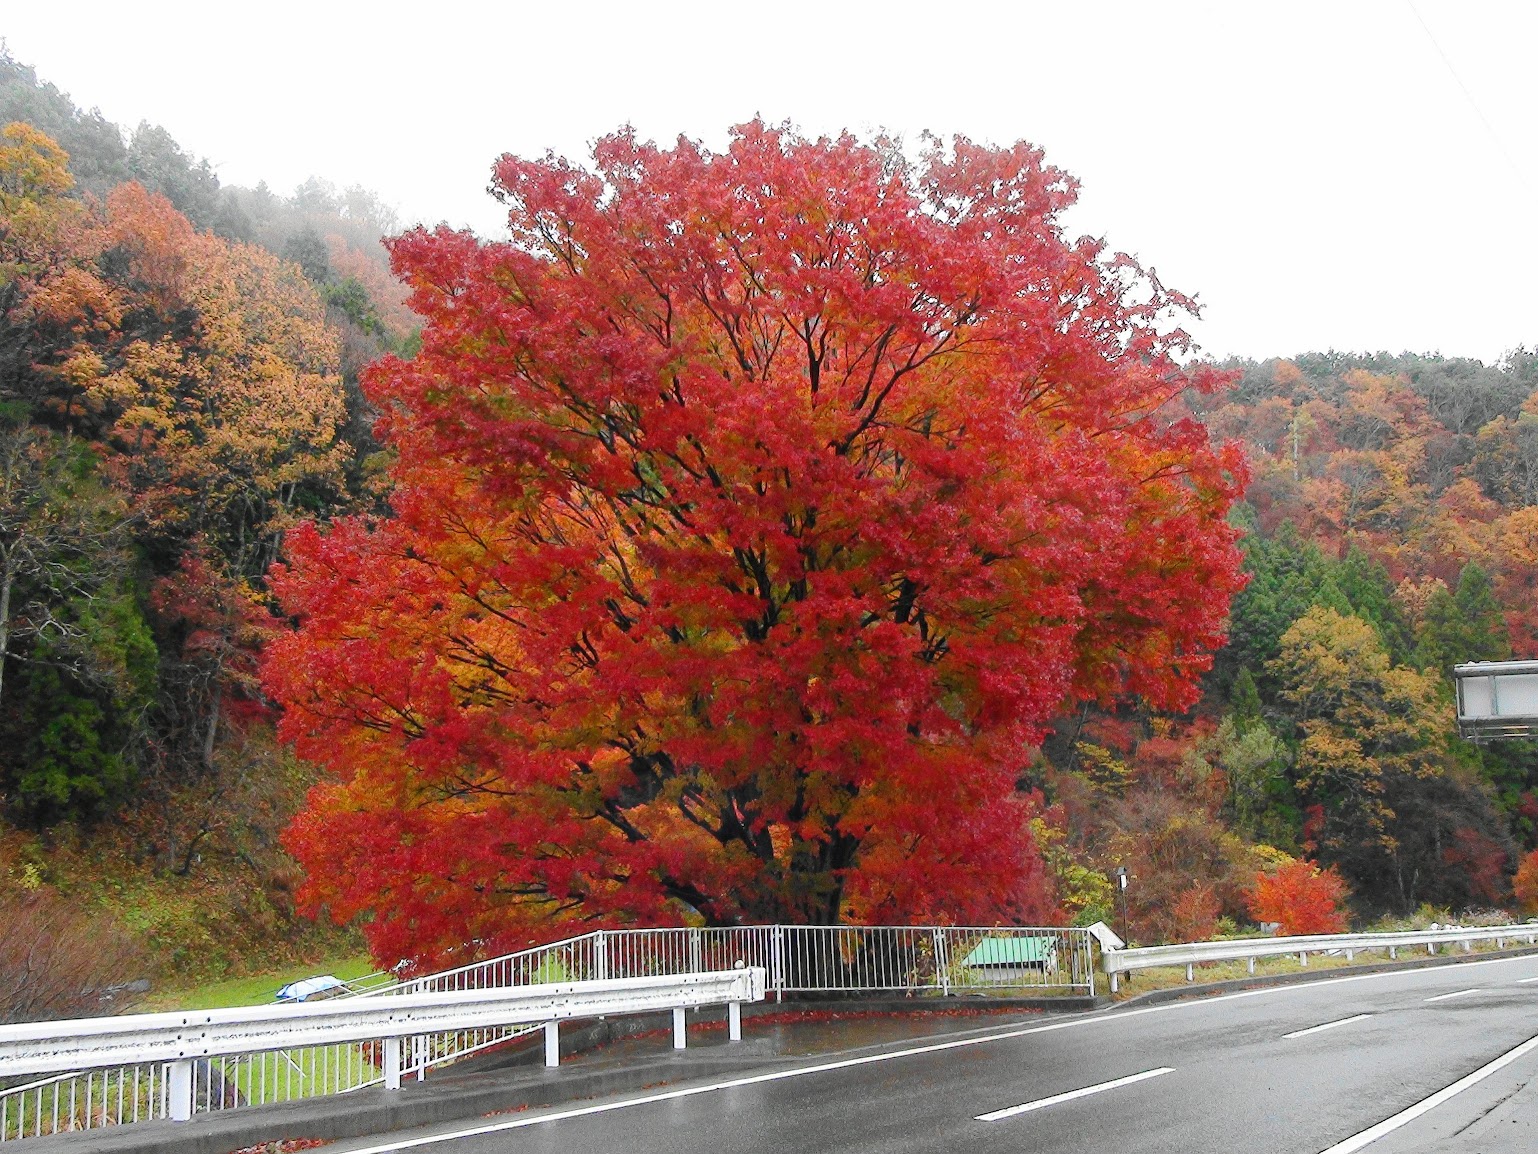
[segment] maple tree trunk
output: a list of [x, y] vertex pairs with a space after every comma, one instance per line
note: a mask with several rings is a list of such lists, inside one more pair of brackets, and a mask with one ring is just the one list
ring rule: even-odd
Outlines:
[[214, 768], [214, 754], [221, 709], [223, 688], [221, 683], [216, 680], [207, 727], [205, 732], [202, 751], [202, 761], [205, 770], [211, 772]]

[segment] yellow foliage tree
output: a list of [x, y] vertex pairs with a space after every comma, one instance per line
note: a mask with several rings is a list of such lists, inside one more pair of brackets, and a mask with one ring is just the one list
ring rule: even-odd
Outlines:
[[1437, 698], [1437, 674], [1393, 666], [1376, 629], [1361, 619], [1316, 604], [1282, 635], [1280, 656], [1267, 667], [1281, 684], [1281, 698], [1290, 706], [1301, 736], [1294, 782], [1315, 813], [1306, 831], [1328, 860], [1341, 863], [1350, 875], [1367, 868], [1366, 859], [1393, 854], [1399, 845], [1395, 835], [1394, 786], [1405, 779], [1430, 779], [1442, 774], [1441, 733], [1445, 720]]
[[115, 189], [108, 203], [108, 227], [127, 256], [139, 290], [165, 317], [185, 319], [132, 341], [123, 349], [118, 369], [95, 382], [94, 395], [113, 414], [110, 439], [129, 464], [130, 484], [140, 497], [148, 523], [173, 536], [218, 535], [222, 549], [243, 573], [254, 575], [266, 568], [303, 492], [335, 493], [348, 449], [337, 433], [345, 418], [337, 335], [327, 326], [324, 304], [296, 267], [259, 248], [195, 232], [164, 199], [131, 184]]

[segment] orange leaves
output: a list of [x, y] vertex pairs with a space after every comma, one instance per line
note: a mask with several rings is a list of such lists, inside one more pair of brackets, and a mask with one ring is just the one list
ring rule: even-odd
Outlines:
[[166, 199], [129, 182], [112, 190], [104, 206], [65, 199], [67, 158], [50, 140], [25, 125], [12, 125], [0, 133], [0, 258], [19, 290], [4, 297], [40, 396], [28, 396], [55, 421], [108, 442], [119, 458], [111, 466], [135, 490], [145, 524], [182, 536], [229, 533], [221, 544], [250, 551], [236, 565], [252, 577], [261, 572], [299, 496], [324, 497], [337, 489], [347, 448], [337, 437], [345, 416], [337, 334], [327, 326], [324, 305], [296, 269], [262, 249], [199, 233]]
[[1312, 862], [1300, 859], [1285, 864], [1270, 872], [1257, 875], [1253, 888], [1246, 895], [1251, 914], [1257, 922], [1278, 923], [1281, 936], [1339, 933], [1347, 929], [1347, 916], [1345, 907], [1346, 885], [1334, 868], [1322, 870]]
[[1168, 916], [1170, 925], [1170, 937], [1172, 941], [1190, 942], [1211, 940], [1217, 931], [1221, 904], [1214, 888], [1201, 882], [1196, 882], [1182, 890], [1174, 902]]
[[1454, 583], [1464, 566], [1473, 561], [1491, 575], [1517, 652], [1538, 645], [1538, 610], [1534, 610], [1534, 569], [1530, 512], [1538, 498], [1538, 401], [1533, 391], [1527, 354], [1518, 350], [1500, 365], [1437, 357], [1361, 358], [1376, 371], [1352, 366], [1359, 358], [1310, 355], [1307, 373], [1289, 361], [1259, 366], [1247, 373], [1244, 390], [1250, 396], [1218, 406], [1207, 415], [1214, 429], [1246, 439], [1257, 479], [1246, 494], [1267, 534], [1286, 522], [1330, 556], [1356, 548], [1383, 564], [1395, 581]]
[[1538, 913], [1538, 850], [1534, 850], [1522, 857], [1513, 881], [1513, 890], [1523, 912], [1529, 914]]
[[197, 240], [192, 226], [163, 195], [150, 193], [135, 182], [115, 187], [107, 197], [105, 229], [107, 244], [126, 258], [129, 283], [162, 311], [169, 312], [182, 306], [187, 272]]
[[[324, 306], [296, 269], [262, 249], [196, 233], [165, 199], [125, 184], [109, 197], [107, 226], [117, 249], [127, 255], [130, 280], [141, 302], [168, 317], [194, 317], [190, 329], [131, 342], [122, 349], [116, 371], [92, 382], [90, 394], [104, 405], [112, 421], [110, 440], [131, 464], [131, 480], [153, 525], [179, 533], [196, 532], [235, 509], [255, 547], [289, 525], [287, 507], [301, 488], [335, 489], [346, 449], [336, 434], [345, 417], [337, 335], [326, 326]], [[269, 557], [265, 554], [239, 562], [254, 575]]]
[[345, 239], [334, 234], [325, 236], [330, 267], [337, 279], [354, 279], [365, 288], [369, 298], [377, 308], [386, 332], [394, 339], [401, 340], [415, 330], [420, 321], [406, 305], [407, 289], [378, 262], [348, 244]]

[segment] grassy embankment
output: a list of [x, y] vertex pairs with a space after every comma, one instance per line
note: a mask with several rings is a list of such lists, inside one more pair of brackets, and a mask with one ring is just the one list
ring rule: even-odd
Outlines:
[[291, 963], [254, 974], [220, 980], [168, 986], [154, 990], [134, 1008], [139, 1012], [208, 1009], [269, 1004], [273, 1002], [276, 991], [288, 983], [316, 975], [329, 974], [346, 981], [376, 972], [374, 964], [365, 954], [350, 953], [345, 955], [320, 959], [310, 963]]

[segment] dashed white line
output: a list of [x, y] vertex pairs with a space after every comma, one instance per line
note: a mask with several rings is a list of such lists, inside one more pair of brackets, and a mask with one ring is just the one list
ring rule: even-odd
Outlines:
[[1518, 980], [1517, 984], [1525, 984], [1534, 982], [1538, 982], [1538, 977], [1532, 977]]
[[[1248, 990], [1199, 1000], [1176, 1002], [1085, 1016], [1029, 1027], [1019, 1027], [967, 1038], [737, 1078], [706, 1085], [694, 1086], [614, 1101], [365, 1146], [339, 1145], [339, 1154], [386, 1154], [438, 1144], [461, 1138], [489, 1134], [704, 1094], [730, 1088], [759, 1084], [916, 1055], [944, 1051], [1058, 1031], [1113, 1024], [1141, 1016], [1198, 1009], [1224, 1002], [1304, 993], [1344, 984], [1402, 978], [1411, 975], [1445, 975], [1443, 968], [1429, 966], [1389, 972], [1352, 975], [1295, 985]], [[1465, 969], [1505, 965], [1528, 958], [1496, 958], [1460, 963]]]
[[1322, 1031], [1364, 1020], [1374, 1015], [1364, 1013], [1295, 1031], [1282, 1035], [1286, 1039], [1294, 1039]]
[[1054, 1105], [1070, 1101], [1174, 1072], [1173, 1068], [1161, 1067], [1118, 1079], [1105, 1082], [1026, 1103], [978, 1115], [975, 1120], [987, 1122], [998, 1121]]
[[1426, 1003], [1437, 1002], [1460, 997], [1474, 993], [1481, 992], [1481, 988], [1471, 988], [1463, 990], [1439, 995], [1424, 999]]
[[1459, 1080], [1395, 1115], [1324, 1150], [1320, 1154], [1352, 1154], [1380, 1138], [1414, 1120], [1491, 1075], [1538, 1047], [1537, 1035]]

